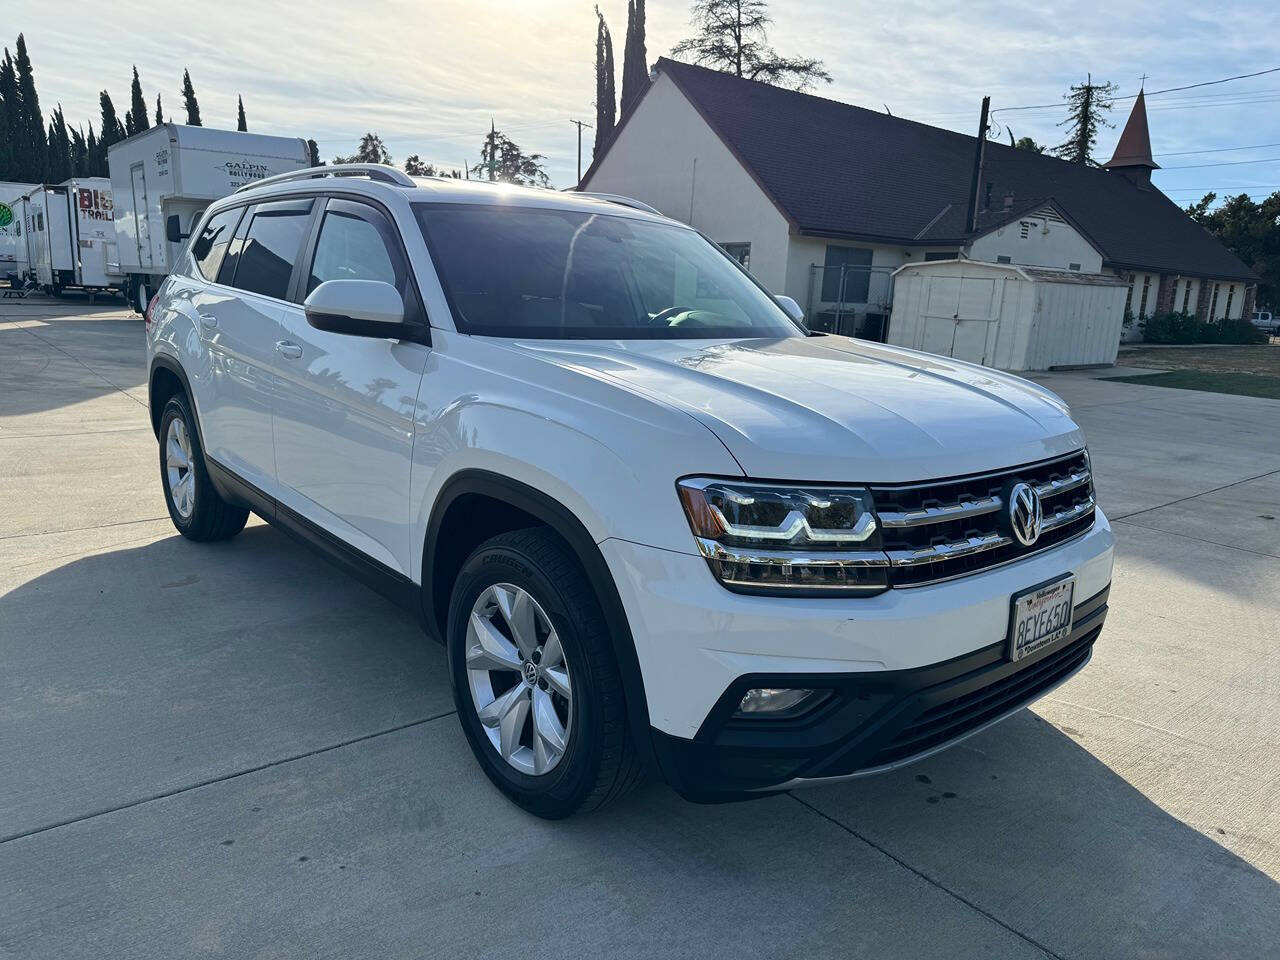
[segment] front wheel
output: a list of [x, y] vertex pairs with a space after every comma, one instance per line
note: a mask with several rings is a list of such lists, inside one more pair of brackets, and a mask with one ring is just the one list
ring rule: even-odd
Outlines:
[[447, 631], [450, 672], [458, 714], [473, 753], [492, 782], [520, 807], [551, 820], [597, 808], [621, 796], [642, 780], [642, 768], [628, 734], [621, 678], [599, 603], [577, 560], [560, 538], [545, 528], [504, 533], [482, 544], [464, 564], [452, 592]]

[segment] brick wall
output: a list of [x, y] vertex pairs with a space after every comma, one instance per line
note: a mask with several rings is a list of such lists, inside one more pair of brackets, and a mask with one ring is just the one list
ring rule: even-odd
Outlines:
[[1241, 315], [1244, 320], [1250, 319], [1255, 307], [1256, 295], [1257, 289], [1256, 284], [1250, 284], [1245, 287], [1245, 291]]
[[1196, 318], [1203, 321], [1208, 319], [1208, 313], [1212, 292], [1213, 282], [1206, 279], [1201, 279], [1199, 286], [1195, 310], [1195, 314]]
[[1174, 308], [1174, 299], [1179, 277], [1178, 275], [1166, 274], [1160, 276], [1155, 308], [1152, 312], [1160, 314], [1171, 312]]

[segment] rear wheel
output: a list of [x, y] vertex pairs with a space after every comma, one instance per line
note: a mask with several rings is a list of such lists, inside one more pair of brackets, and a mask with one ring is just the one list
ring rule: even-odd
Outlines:
[[160, 464], [162, 483], [169, 514], [174, 525], [182, 535], [196, 541], [205, 542], [227, 539], [239, 533], [247, 523], [248, 510], [231, 504], [221, 498], [209, 478], [190, 406], [184, 394], [177, 394], [168, 400], [162, 414], [160, 429]]
[[628, 734], [621, 678], [599, 603], [576, 558], [558, 536], [544, 528], [504, 533], [480, 545], [462, 567], [451, 597], [447, 634], [450, 671], [459, 718], [474, 754], [491, 781], [520, 807], [551, 820], [597, 808], [625, 794], [642, 780], [642, 768]]

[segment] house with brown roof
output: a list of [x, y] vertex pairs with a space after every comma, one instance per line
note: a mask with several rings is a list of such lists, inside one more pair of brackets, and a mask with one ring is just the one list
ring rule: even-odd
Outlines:
[[1128, 309], [1136, 316], [1179, 309], [1206, 318], [1248, 316], [1258, 277], [1151, 183], [1152, 159], [1144, 99], [1140, 93], [1111, 160], [1098, 169], [990, 141], [986, 144], [972, 229], [968, 217], [976, 138], [921, 123], [663, 58], [654, 67], [654, 80], [584, 175], [580, 189], [629, 195], [703, 231], [746, 265], [771, 290], [794, 297], [819, 326], [833, 315], [856, 318], [858, 332], [874, 331], [892, 308], [893, 271], [905, 264], [958, 257], [1050, 269], [1119, 275], [1129, 283]]

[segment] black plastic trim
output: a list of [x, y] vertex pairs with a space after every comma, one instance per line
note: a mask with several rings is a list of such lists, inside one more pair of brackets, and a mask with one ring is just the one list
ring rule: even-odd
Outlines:
[[[905, 670], [840, 674], [747, 674], [734, 679], [718, 700], [691, 741], [654, 730], [652, 735], [664, 777], [677, 791], [691, 799], [712, 801], [736, 799], [799, 778], [845, 776], [884, 765], [875, 758], [894, 747], [898, 735], [931, 710], [1020, 675], [1030, 676], [1037, 664], [1065, 653], [1087, 655], [1101, 630], [1107, 611], [1108, 587], [1076, 605], [1071, 636], [1014, 664], [1006, 659], [1006, 637], [948, 661]], [[803, 687], [829, 690], [833, 694], [812, 712], [770, 724], [763, 721], [745, 722], [734, 715], [743, 695], [752, 687]], [[912, 761], [910, 755], [893, 759], [894, 765]], [[931, 745], [919, 753], [931, 752], [938, 746]], [[964, 730], [951, 739], [963, 738]]]
[[224, 499], [247, 508], [300, 542], [315, 549], [344, 571], [408, 611], [416, 614], [419, 609], [419, 592], [412, 580], [351, 546], [206, 455], [205, 462], [213, 485]]
[[630, 625], [614, 580], [600, 549], [583, 524], [567, 507], [545, 493], [519, 481], [485, 470], [469, 469], [458, 472], [446, 482], [435, 502], [426, 532], [422, 568], [421, 617], [429, 633], [442, 640], [440, 625], [436, 622], [433, 565], [440, 529], [450, 507], [460, 496], [476, 494], [502, 501], [531, 515], [560, 535], [575, 553], [595, 591], [607, 624], [623, 684], [628, 721], [636, 749], [650, 770], [657, 770], [642, 676]]

